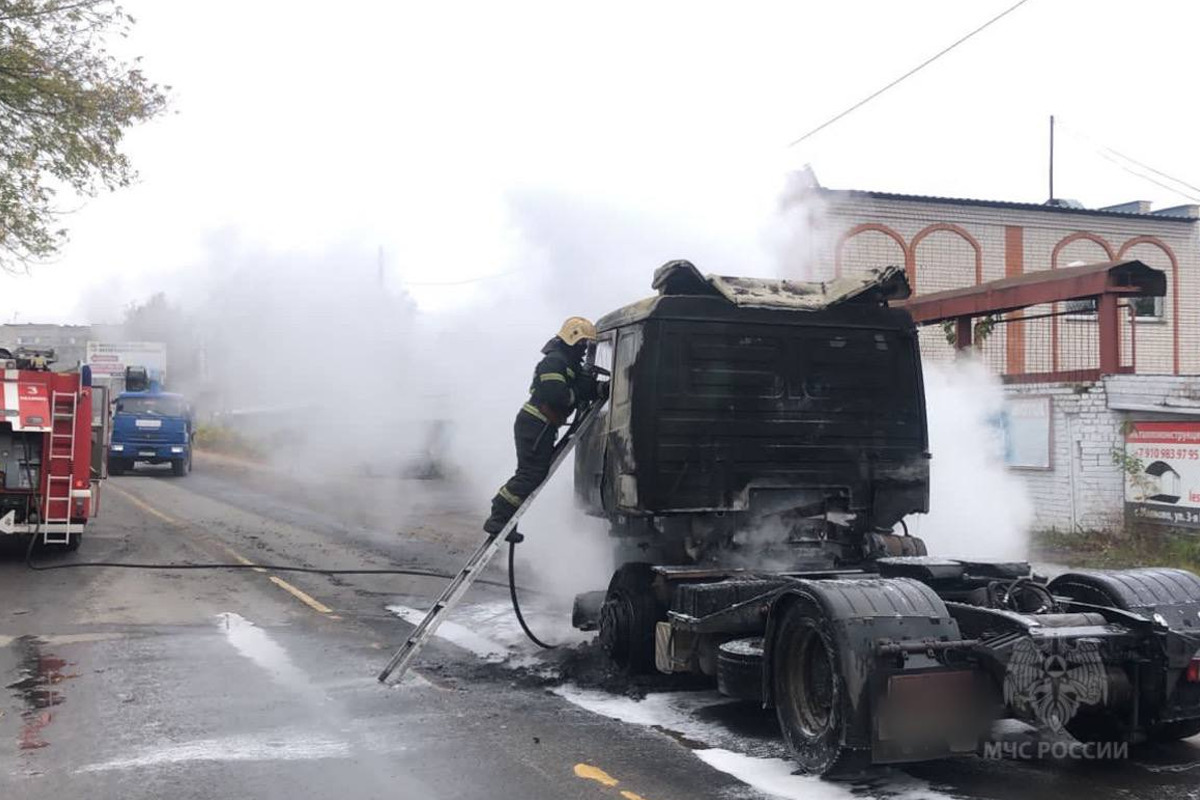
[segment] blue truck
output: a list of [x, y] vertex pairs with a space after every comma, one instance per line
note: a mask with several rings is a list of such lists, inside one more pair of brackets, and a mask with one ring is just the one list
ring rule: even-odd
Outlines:
[[191, 408], [183, 395], [162, 391], [158, 381], [146, 378], [145, 373], [126, 373], [126, 390], [118, 395], [115, 401], [108, 461], [109, 475], [120, 475], [133, 469], [136, 463], [170, 464], [174, 475], [182, 477], [191, 472], [194, 428]]

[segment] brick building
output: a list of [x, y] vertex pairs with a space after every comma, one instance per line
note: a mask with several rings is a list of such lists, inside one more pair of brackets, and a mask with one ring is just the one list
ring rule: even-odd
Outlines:
[[[804, 198], [816, 229], [809, 260], [827, 277], [858, 272], [888, 264], [903, 265], [918, 296], [1083, 263], [1136, 259], [1166, 274], [1167, 293], [1163, 298], [1136, 298], [1122, 310], [1119, 374], [1096, 375], [1098, 343], [1096, 313], [1089, 301], [1032, 308], [1002, 316], [977, 351], [986, 364], [1003, 377], [1012, 407], [1045, 430], [1044, 450], [1012, 465], [1029, 486], [1039, 527], [1079, 530], [1119, 525], [1130, 507], [1128, 463], [1114, 463], [1114, 453], [1126, 453], [1130, 423], [1170, 421], [1200, 434], [1200, 323], [1200, 207], [1192, 205], [1153, 210], [1144, 201], [1093, 209], [1065, 200], [1046, 205], [825, 189], [813, 181]], [[954, 350], [941, 326], [922, 328], [921, 347], [927, 361], [950, 359]]]

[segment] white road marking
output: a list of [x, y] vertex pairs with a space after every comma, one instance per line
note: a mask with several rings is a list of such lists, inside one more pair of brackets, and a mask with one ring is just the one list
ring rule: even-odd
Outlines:
[[238, 735], [222, 738], [197, 740], [144, 750], [134, 755], [84, 766], [76, 771], [81, 773], [131, 769], [192, 762], [283, 761], [341, 758], [350, 757], [351, 749], [348, 743], [297, 731], [271, 731], [252, 735]]
[[236, 613], [228, 612], [217, 615], [218, 628], [237, 652], [261, 668], [278, 682], [311, 695], [313, 686], [308, 677], [293, 664], [286, 651], [264, 631]]

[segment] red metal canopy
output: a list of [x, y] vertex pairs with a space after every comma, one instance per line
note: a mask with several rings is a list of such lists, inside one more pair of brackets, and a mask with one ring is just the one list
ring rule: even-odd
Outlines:
[[1161, 271], [1150, 267], [1137, 260], [1124, 260], [1033, 272], [1013, 278], [1001, 279], [963, 288], [921, 295], [895, 304], [908, 310], [918, 324], [930, 324], [946, 320], [981, 316], [1018, 310], [1032, 306], [1109, 295], [1166, 296], [1166, 275]]

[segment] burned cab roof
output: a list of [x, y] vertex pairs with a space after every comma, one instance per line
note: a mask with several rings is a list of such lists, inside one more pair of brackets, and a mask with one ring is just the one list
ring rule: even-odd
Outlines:
[[704, 275], [688, 260], [673, 260], [655, 270], [652, 285], [659, 295], [644, 299], [607, 314], [598, 321], [597, 329], [607, 330], [653, 316], [670, 315], [671, 310], [698, 312], [707, 307], [711, 314], [743, 308], [799, 312], [817, 311], [844, 304], [884, 307], [889, 301], [906, 299], [911, 293], [904, 271], [890, 266], [863, 276], [837, 278], [831, 281], [813, 282], [711, 275]]

